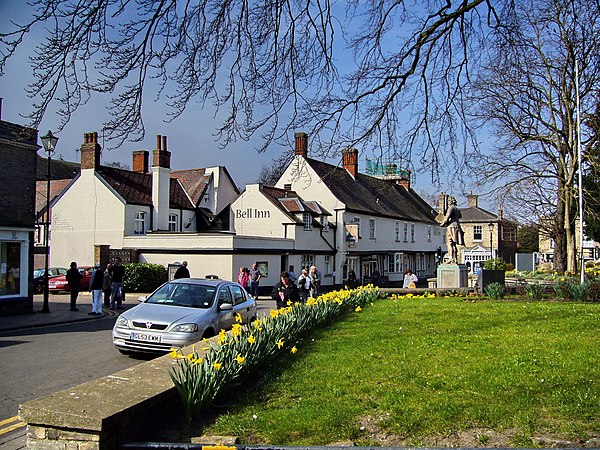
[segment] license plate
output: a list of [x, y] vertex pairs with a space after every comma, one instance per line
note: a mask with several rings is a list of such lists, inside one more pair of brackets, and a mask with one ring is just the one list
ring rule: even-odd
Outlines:
[[131, 334], [131, 340], [138, 341], [142, 341], [155, 342], [160, 343], [161, 339], [161, 336], [157, 335], [148, 334], [142, 333], [138, 333], [134, 332], [132, 333]]

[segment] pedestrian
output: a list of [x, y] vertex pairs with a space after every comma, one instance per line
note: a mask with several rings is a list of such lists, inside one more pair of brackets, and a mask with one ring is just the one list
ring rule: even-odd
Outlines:
[[118, 309], [123, 309], [122, 305], [123, 297], [122, 286], [124, 279], [125, 272], [122, 262], [121, 258], [117, 257], [110, 271], [111, 281], [111, 287], [110, 308], [111, 310]]
[[104, 280], [104, 272], [101, 267], [100, 264], [96, 264], [90, 280], [89, 289], [92, 295], [92, 310], [88, 315], [102, 315], [102, 295]]
[[293, 283], [296, 283], [297, 281], [297, 276], [294, 271], [294, 265], [290, 265], [289, 268], [288, 272], [289, 278]]
[[250, 281], [250, 295], [256, 300], [258, 300], [259, 292], [259, 283], [262, 275], [258, 267], [257, 263], [254, 263], [251, 270], [249, 271]]
[[380, 280], [380, 273], [377, 268], [371, 274], [371, 284], [376, 287], [379, 286]]
[[355, 289], [358, 285], [358, 281], [355, 273], [353, 269], [350, 269], [348, 273], [347, 284], [350, 289]]
[[298, 289], [294, 283], [290, 278], [288, 272], [283, 271], [280, 276], [280, 280], [274, 287], [271, 294], [272, 299], [276, 301], [277, 307], [278, 309], [287, 307], [289, 305], [300, 301]]
[[186, 278], [190, 278], [190, 273], [187, 267], [188, 266], [188, 262], [187, 261], [183, 261], [181, 265], [177, 270], [174, 275], [174, 279]]
[[246, 267], [242, 266], [239, 271], [238, 276], [238, 282], [248, 293], [249, 291], [249, 287], [250, 277], [248, 273], [248, 269]]
[[309, 275], [311, 279], [311, 289], [310, 293], [311, 297], [316, 298], [318, 295], [320, 291], [321, 279], [321, 274], [316, 267], [317, 266], [311, 266], [309, 273]]
[[112, 283], [110, 273], [111, 267], [112, 269], [112, 264], [108, 263], [104, 272], [103, 283], [104, 306], [109, 309], [110, 305], [111, 283]]
[[416, 284], [418, 281], [418, 277], [412, 273], [413, 272], [409, 269], [408, 269], [405, 274], [403, 284], [403, 288], [416, 288]]
[[82, 275], [79, 270], [75, 261], [72, 261], [70, 266], [65, 275], [66, 280], [68, 284], [70, 292], [70, 311], [78, 311], [76, 304], [79, 293], [81, 289], [81, 281]]
[[308, 269], [303, 268], [300, 276], [298, 277], [297, 284], [298, 289], [301, 301], [306, 302], [310, 294], [311, 290], [311, 284], [312, 286], [311, 280]]

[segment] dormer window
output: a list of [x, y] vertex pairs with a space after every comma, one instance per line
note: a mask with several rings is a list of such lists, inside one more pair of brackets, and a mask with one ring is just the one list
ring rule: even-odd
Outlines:
[[179, 231], [179, 216], [176, 214], [169, 214], [169, 230], [170, 232], [174, 232]]
[[324, 231], [328, 231], [329, 227], [329, 224], [326, 216], [320, 216], [320, 222], [322, 226], [323, 230]]
[[284, 184], [284, 190], [287, 191], [291, 191], [292, 189], [292, 184]]
[[142, 235], [146, 234], [146, 212], [142, 211], [138, 211], [135, 215], [134, 222], [134, 234], [137, 235]]
[[306, 211], [303, 215], [304, 229], [305, 231], [309, 231], [312, 230], [312, 217], [310, 213], [306, 213]]

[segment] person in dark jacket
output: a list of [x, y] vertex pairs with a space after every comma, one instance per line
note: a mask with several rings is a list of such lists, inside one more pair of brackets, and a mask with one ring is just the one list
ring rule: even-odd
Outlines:
[[110, 309], [123, 309], [121, 305], [123, 300], [123, 287], [122, 287], [125, 275], [125, 270], [122, 264], [122, 261], [120, 257], [116, 257], [114, 263], [109, 272], [111, 277], [111, 286]]
[[90, 280], [89, 290], [92, 294], [92, 310], [88, 315], [102, 315], [102, 295], [104, 280], [104, 272], [98, 263], [96, 264]]
[[104, 306], [108, 308], [110, 307], [110, 303], [111, 287], [112, 282], [110, 272], [111, 267], [112, 269], [112, 265], [109, 263], [106, 268], [103, 279]]
[[288, 307], [288, 302], [295, 303], [300, 301], [300, 297], [297, 286], [291, 280], [288, 273], [284, 271], [280, 276], [280, 281], [273, 288], [271, 296], [276, 302], [278, 309]]
[[186, 278], [190, 278], [190, 273], [187, 267], [188, 266], [188, 262], [187, 261], [183, 261], [180, 267], [178, 268], [173, 277], [175, 279]]
[[78, 295], [81, 289], [81, 281], [82, 275], [79, 270], [75, 261], [71, 262], [69, 270], [66, 272], [65, 277], [69, 287], [70, 291], [70, 311], [78, 311], [76, 304]]

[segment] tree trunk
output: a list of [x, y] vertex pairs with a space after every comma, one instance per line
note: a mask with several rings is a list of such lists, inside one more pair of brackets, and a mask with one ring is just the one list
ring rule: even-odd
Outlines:
[[561, 273], [565, 272], [567, 267], [566, 242], [566, 237], [564, 225], [565, 223], [565, 207], [563, 183], [559, 177], [558, 182], [557, 209], [554, 227], [554, 244], [555, 242], [553, 264], [555, 270]]
[[566, 272], [573, 274], [577, 273], [577, 250], [576, 239], [575, 218], [576, 214], [575, 207], [575, 199], [573, 189], [565, 189], [564, 195], [565, 199], [565, 209], [564, 224], [566, 243]]

